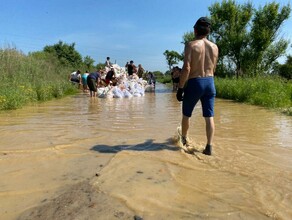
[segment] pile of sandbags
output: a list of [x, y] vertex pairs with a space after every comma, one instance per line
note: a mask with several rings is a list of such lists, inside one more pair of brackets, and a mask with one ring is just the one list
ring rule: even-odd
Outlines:
[[[102, 98], [110, 97], [117, 98], [122, 98], [139, 97], [144, 96], [145, 92], [145, 87], [147, 87], [147, 81], [140, 78], [135, 74], [131, 76], [127, 76], [127, 74], [125, 70], [125, 68], [122, 68], [116, 64], [112, 64], [115, 72], [116, 85], [109, 84], [108, 86], [103, 87], [99, 87], [97, 90], [97, 97]], [[106, 71], [110, 71], [110, 68], [106, 67]]]

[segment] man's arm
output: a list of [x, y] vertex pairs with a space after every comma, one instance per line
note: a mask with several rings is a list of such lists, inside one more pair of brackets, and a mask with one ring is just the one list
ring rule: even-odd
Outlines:
[[217, 65], [219, 54], [219, 49], [217, 45], [216, 46], [216, 55], [214, 64], [214, 68], [213, 75], [215, 75]]
[[190, 72], [191, 55], [191, 48], [188, 42], [185, 46], [184, 53], [184, 62], [180, 77], [179, 88], [183, 88], [185, 84], [188, 79]]
[[188, 79], [190, 72], [191, 54], [191, 48], [189, 43], [185, 45], [184, 54], [184, 62], [180, 77], [179, 83], [179, 87], [177, 91], [176, 97], [178, 101], [183, 101], [184, 86], [186, 82]]

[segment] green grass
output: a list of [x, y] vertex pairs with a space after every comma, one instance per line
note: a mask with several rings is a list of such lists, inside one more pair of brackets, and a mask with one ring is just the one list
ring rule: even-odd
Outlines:
[[68, 81], [69, 69], [61, 66], [55, 62], [51, 62], [47, 59], [37, 59], [31, 56], [25, 55], [14, 49], [7, 49], [3, 50], [0, 50], [0, 110], [6, 110], [17, 109], [34, 102], [47, 101], [55, 98], [59, 98], [71, 94], [75, 94], [78, 90]]
[[167, 75], [163, 77], [159, 77], [158, 76], [157, 81], [161, 83], [166, 84], [172, 83], [172, 80], [171, 75]]
[[243, 102], [251, 104], [279, 110], [288, 115], [292, 115], [292, 82], [287, 82], [278, 77], [258, 77], [256, 78], [242, 78], [238, 79], [222, 78], [216, 78], [215, 81], [217, 93], [217, 97], [222, 98], [234, 100], [239, 102]]

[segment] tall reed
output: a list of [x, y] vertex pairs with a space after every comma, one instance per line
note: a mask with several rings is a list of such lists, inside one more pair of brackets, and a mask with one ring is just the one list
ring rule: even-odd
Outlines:
[[217, 93], [217, 97], [234, 100], [239, 102], [243, 102], [266, 107], [270, 108], [279, 109], [289, 115], [292, 115], [292, 81], [285, 81], [278, 77], [256, 77], [254, 78], [241, 78], [237, 79], [225, 78], [216, 78], [215, 81]]
[[33, 102], [50, 100], [50, 99], [62, 97], [66, 95], [76, 93], [77, 89], [68, 82], [68, 77], [70, 70], [66, 67], [62, 67], [55, 62], [51, 62], [47, 59], [38, 59], [32, 56], [26, 55], [15, 49], [0, 49], [0, 110], [5, 110], [16, 109]]

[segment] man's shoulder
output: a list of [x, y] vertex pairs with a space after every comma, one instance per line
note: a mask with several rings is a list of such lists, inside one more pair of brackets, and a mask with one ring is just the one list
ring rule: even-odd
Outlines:
[[211, 47], [215, 49], [218, 49], [218, 46], [213, 42], [205, 38], [206, 39], [195, 40], [191, 42], [190, 43], [190, 47], [195, 48], [199, 48], [203, 46], [204, 45], [209, 45], [207, 46]]
[[203, 40], [199, 39], [195, 39], [191, 41], [190, 41], [185, 45], [188, 47], [194, 47], [201, 46], [203, 44]]
[[208, 39], [208, 43], [213, 46], [216, 47], [218, 47], [217, 44], [209, 40]]

